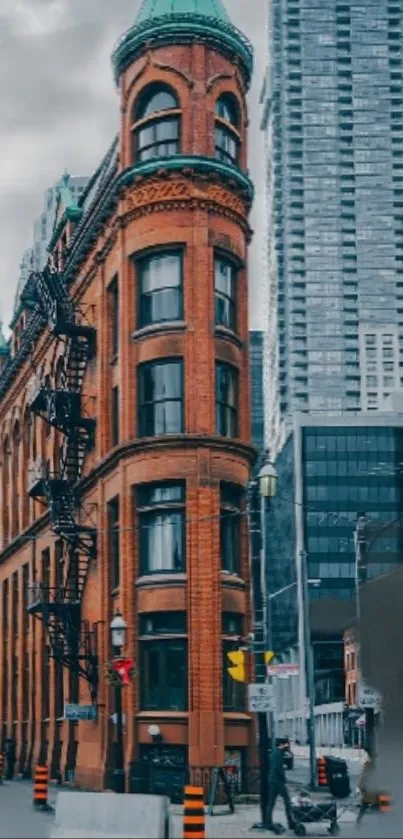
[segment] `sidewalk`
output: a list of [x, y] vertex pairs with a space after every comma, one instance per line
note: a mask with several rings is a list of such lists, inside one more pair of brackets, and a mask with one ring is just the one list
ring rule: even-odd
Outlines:
[[[253, 839], [253, 837], [269, 837], [273, 839], [274, 833], [267, 831], [251, 831], [252, 824], [260, 821], [260, 812], [257, 805], [236, 805], [236, 809], [234, 814], [225, 813], [225, 806], [216, 808], [217, 815], [210, 816], [206, 815], [206, 839]], [[341, 814], [340, 819], [341, 836], [351, 838], [354, 834], [354, 825], [356, 817], [356, 811], [352, 810]], [[330, 824], [326, 823], [310, 824], [306, 825], [308, 838], [329, 836], [328, 828]], [[180, 839], [183, 830], [182, 823], [182, 808], [178, 806], [172, 806], [173, 819], [176, 839]], [[285, 827], [287, 823], [283, 808], [280, 806], [275, 809], [274, 821], [281, 824]], [[296, 835], [288, 830], [281, 836], [285, 839]], [[223, 815], [219, 814], [221, 809]]]

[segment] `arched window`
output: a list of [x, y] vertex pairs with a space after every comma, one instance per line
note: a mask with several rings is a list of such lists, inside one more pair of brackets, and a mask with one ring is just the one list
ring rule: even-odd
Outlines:
[[22, 527], [25, 528], [29, 525], [29, 511], [30, 507], [29, 502], [30, 501], [28, 493], [28, 477], [27, 466], [30, 459], [32, 420], [32, 412], [27, 408], [24, 413], [23, 430], [23, 467], [22, 471], [23, 481], [22, 517]]
[[19, 484], [20, 472], [20, 447], [21, 443], [20, 426], [18, 421], [14, 424], [12, 443], [12, 497], [11, 501], [12, 513], [12, 536], [15, 537], [19, 534], [20, 500]]
[[238, 106], [234, 97], [229, 94], [224, 94], [216, 101], [215, 112], [215, 157], [223, 162], [231, 164], [238, 164], [240, 138], [238, 130], [239, 121]]
[[169, 88], [161, 86], [153, 86], [146, 90], [137, 102], [134, 109], [132, 123], [133, 145], [133, 161], [138, 162], [160, 157], [172, 156], [179, 153], [180, 137], [180, 112], [176, 96]]
[[2, 512], [3, 526], [3, 542], [2, 549], [8, 544], [9, 540], [10, 516], [9, 512], [10, 508], [10, 449], [9, 438], [6, 437], [3, 444], [3, 477], [2, 484], [3, 508]]

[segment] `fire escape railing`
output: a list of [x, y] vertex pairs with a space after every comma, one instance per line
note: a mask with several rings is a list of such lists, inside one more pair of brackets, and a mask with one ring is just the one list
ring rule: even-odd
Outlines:
[[29, 464], [28, 491], [30, 496], [47, 504], [53, 532], [63, 542], [68, 559], [64, 578], [57, 587], [51, 587], [43, 582], [31, 586], [28, 611], [45, 622], [52, 656], [89, 682], [92, 700], [96, 701], [98, 678], [98, 667], [96, 627], [81, 619], [81, 604], [91, 561], [97, 553], [96, 527], [82, 522], [82, 508], [77, 488], [82, 473], [85, 457], [94, 444], [95, 419], [83, 414], [83, 382], [88, 363], [95, 354], [95, 327], [86, 323], [79, 308], [71, 298], [61, 275], [47, 265], [43, 272], [31, 275], [38, 302], [38, 313], [47, 318], [50, 331], [56, 339], [64, 342], [63, 362], [53, 386], [34, 375], [28, 391], [28, 403], [32, 412], [39, 416], [64, 437], [59, 464], [54, 471], [42, 460]]

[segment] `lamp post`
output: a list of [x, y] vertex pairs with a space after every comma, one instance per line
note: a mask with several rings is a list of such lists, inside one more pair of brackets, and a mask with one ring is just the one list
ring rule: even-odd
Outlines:
[[314, 676], [314, 667], [309, 609], [307, 559], [307, 555], [305, 551], [301, 551], [301, 584], [303, 620], [304, 662], [305, 668], [309, 715], [307, 719], [307, 729], [309, 749], [310, 777], [310, 786], [313, 791], [316, 787], [317, 774], [316, 763], [316, 742], [315, 719], [315, 699]]
[[[254, 641], [255, 677], [256, 683], [262, 684], [266, 682], [266, 675], [265, 652], [267, 633], [266, 613], [267, 609], [266, 584], [266, 564], [265, 560], [266, 538], [266, 499], [275, 496], [277, 474], [266, 456], [256, 480], [250, 482], [248, 489], [249, 520], [252, 594], [252, 602]], [[260, 798], [261, 822], [253, 826], [257, 829], [264, 829], [268, 827], [269, 787], [269, 746], [267, 712], [259, 712], [258, 718], [259, 757], [260, 773]], [[260, 494], [260, 505], [258, 498]]]
[[[125, 793], [125, 787], [124, 751], [123, 742], [123, 726], [122, 703], [122, 686], [119, 684], [115, 686], [115, 708], [116, 730], [115, 753], [115, 764], [112, 776], [112, 784], [113, 788], [116, 793]], [[121, 613], [117, 610], [110, 625], [111, 640], [114, 656], [119, 657], [125, 644], [127, 625]]]

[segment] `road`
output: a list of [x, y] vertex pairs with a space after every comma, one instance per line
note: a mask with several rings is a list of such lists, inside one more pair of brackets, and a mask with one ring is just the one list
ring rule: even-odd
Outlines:
[[[48, 839], [53, 821], [53, 815], [36, 811], [32, 808], [32, 783], [17, 781], [0, 787], [0, 839]], [[250, 839], [255, 835], [250, 829], [252, 824], [259, 819], [259, 810], [257, 805], [237, 805], [235, 815], [224, 814], [206, 818], [206, 838], [211, 839], [242, 839], [246, 837]], [[353, 807], [344, 813], [340, 807], [340, 816], [341, 838], [350, 839], [357, 835], [354, 828], [355, 812]], [[327, 831], [328, 824], [313, 825], [307, 825], [307, 834], [311, 839], [329, 835]], [[181, 808], [172, 807], [176, 839], [183, 835]], [[275, 820], [286, 824], [282, 810], [276, 808]], [[51, 804], [56, 802], [57, 788], [51, 787], [49, 796]], [[296, 767], [295, 774], [306, 775], [307, 767], [302, 764]], [[369, 834], [361, 830], [361, 836], [375, 835], [382, 836], [389, 835], [388, 832], [373, 833]], [[274, 836], [267, 832], [260, 832], [255, 836], [264, 837]], [[283, 835], [284, 839], [292, 835], [288, 832]], [[386, 826], [386, 820], [382, 826]]]

